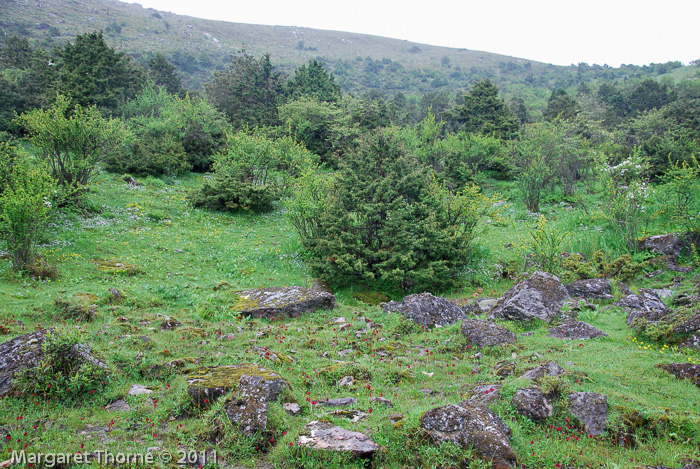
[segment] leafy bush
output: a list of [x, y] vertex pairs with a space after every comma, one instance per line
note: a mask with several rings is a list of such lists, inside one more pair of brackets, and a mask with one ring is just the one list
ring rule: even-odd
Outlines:
[[80, 343], [80, 333], [78, 329], [57, 329], [53, 331], [48, 331], [45, 340], [42, 345], [43, 357], [35, 367], [26, 369], [15, 377], [15, 385], [21, 394], [38, 394], [49, 398], [66, 399], [74, 398], [91, 391], [102, 388], [108, 378], [109, 372], [106, 366], [100, 366], [93, 360], [85, 359], [86, 354], [89, 350], [86, 346]]
[[25, 126], [29, 133], [29, 139], [36, 147], [40, 156], [46, 161], [53, 177], [61, 190], [64, 199], [78, 197], [85, 192], [87, 186], [91, 181], [98, 164], [130, 140], [132, 135], [119, 119], [104, 119], [95, 106], [84, 107], [77, 105], [71, 109], [69, 98], [58, 94], [56, 101], [50, 108], [31, 111], [20, 116], [18, 121]]
[[288, 192], [291, 181], [316, 165], [316, 157], [289, 137], [274, 140], [267, 137], [259, 130], [243, 131], [229, 136], [226, 149], [215, 156], [214, 173], [212, 181], [206, 181], [201, 189], [190, 194], [189, 200], [196, 207], [227, 211], [240, 209], [253, 211], [269, 209], [273, 201], [277, 200]]
[[[55, 189], [52, 179], [45, 167], [33, 165], [26, 157], [18, 161], [14, 158], [9, 174], [10, 180], [0, 194], [0, 232], [7, 243], [12, 259], [14, 268], [23, 270], [37, 259], [37, 244], [43, 234], [51, 212], [52, 206], [51, 201], [54, 195]], [[3, 159], [2, 166], [8, 165], [9, 154], [5, 153], [0, 155]]]
[[192, 169], [183, 146], [173, 135], [153, 132], [142, 136], [140, 140], [136, 141], [129, 150], [114, 153], [106, 161], [107, 170], [144, 175], [165, 175], [170, 176], [182, 174]]

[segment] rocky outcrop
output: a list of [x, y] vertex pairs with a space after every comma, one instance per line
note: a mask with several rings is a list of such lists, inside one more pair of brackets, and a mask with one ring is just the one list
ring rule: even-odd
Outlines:
[[474, 403], [486, 405], [496, 399], [500, 398], [499, 392], [502, 386], [498, 384], [481, 384], [479, 385], [474, 385], [467, 390], [463, 395], [468, 399], [459, 405], [463, 407], [467, 404]]
[[306, 424], [298, 440], [298, 446], [319, 450], [328, 451], [338, 451], [350, 453], [355, 457], [368, 458], [381, 447], [367, 436], [361, 433], [350, 431], [327, 422], [317, 420]]
[[188, 393], [196, 405], [200, 407], [208, 407], [220, 398], [237, 389], [243, 376], [261, 378], [259, 385], [269, 397], [268, 400], [276, 400], [283, 389], [291, 386], [285, 378], [273, 371], [253, 363], [245, 363], [223, 366], [200, 367], [192, 371], [186, 378]]
[[382, 309], [387, 312], [397, 312], [402, 314], [409, 319], [420, 325], [428, 327], [442, 326], [452, 324], [466, 318], [466, 316], [460, 307], [444, 298], [435, 296], [430, 293], [422, 293], [405, 296], [401, 302], [392, 301], [381, 305]]
[[465, 336], [467, 343], [481, 347], [488, 346], [499, 346], [513, 343], [517, 341], [517, 336], [507, 328], [496, 324], [492, 322], [476, 319], [465, 319], [461, 326], [461, 333]]
[[598, 393], [588, 392], [569, 393], [568, 400], [569, 411], [583, 424], [587, 433], [594, 436], [605, 432], [607, 424], [607, 415], [608, 405], [606, 396]]
[[634, 294], [628, 295], [621, 300], [611, 305], [622, 308], [628, 311], [627, 324], [630, 325], [636, 318], [642, 318], [652, 322], [656, 322], [668, 312], [668, 308], [659, 297], [656, 293], [648, 289], [640, 289], [639, 294]]
[[[48, 334], [52, 334], [55, 329], [48, 329], [22, 335], [0, 344], [0, 396], [4, 396], [13, 391], [13, 381], [16, 375], [27, 369], [35, 368], [42, 360], [44, 356], [43, 344], [46, 340]], [[82, 364], [88, 363], [94, 366], [108, 370], [108, 366], [103, 362], [92, 355], [90, 347], [85, 344], [76, 344], [63, 358], [67, 361], [73, 363], [76, 370]]]
[[269, 386], [264, 383], [264, 379], [260, 376], [251, 376], [243, 375], [240, 379], [238, 387], [231, 398], [227, 399], [224, 403], [224, 411], [232, 423], [236, 425], [245, 436], [251, 436], [267, 429], [267, 423], [268, 405], [271, 395]]
[[609, 335], [585, 322], [581, 321], [572, 321], [549, 329], [548, 337], [560, 339], [577, 339], [575, 340], [589, 339], [601, 337], [607, 337]]
[[689, 363], [670, 363], [672, 364], [658, 365], [658, 368], [674, 375], [678, 379], [687, 379], [700, 388], [700, 365]]
[[289, 287], [263, 288], [239, 292], [237, 294], [237, 302], [232, 308], [244, 315], [269, 318], [274, 317], [295, 317], [303, 313], [315, 311], [319, 309], [325, 309], [329, 310], [335, 307], [335, 296], [328, 292], [317, 290], [313, 291], [302, 287], [293, 286]]
[[613, 299], [611, 283], [609, 279], [587, 279], [585, 280], [580, 280], [567, 285], [565, 287], [568, 293], [571, 297], [575, 297], [589, 299]]
[[433, 409], [422, 415], [420, 421], [420, 427], [434, 444], [440, 444], [450, 442], [458, 445], [465, 449], [473, 448], [482, 460], [492, 463], [492, 468], [501, 469], [511, 469], [516, 467], [516, 456], [510, 445], [511, 430], [500, 418], [497, 414], [482, 404], [465, 401], [458, 405], [449, 405]]
[[517, 391], [512, 399], [512, 403], [517, 412], [525, 416], [533, 421], [541, 421], [551, 417], [553, 413], [553, 406], [539, 388], [522, 388]]
[[662, 235], [653, 236], [645, 238], [637, 243], [640, 249], [676, 258], [680, 255], [683, 248], [683, 242], [677, 234], [664, 234]]
[[529, 279], [513, 287], [507, 291], [503, 298], [499, 299], [498, 303], [489, 314], [489, 318], [498, 318], [519, 321], [526, 321], [537, 319], [549, 322], [558, 315], [562, 306], [569, 295], [566, 289], [561, 283], [558, 277], [547, 272], [537, 271], [532, 274]]

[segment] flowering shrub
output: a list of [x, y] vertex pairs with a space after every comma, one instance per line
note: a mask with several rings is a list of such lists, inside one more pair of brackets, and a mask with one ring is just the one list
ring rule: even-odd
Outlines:
[[650, 166], [640, 148], [636, 148], [632, 155], [617, 165], [612, 165], [605, 155], [601, 156], [597, 166], [603, 190], [604, 215], [610, 226], [626, 243], [629, 249], [634, 249], [638, 237], [644, 226], [649, 221], [648, 204], [653, 191], [647, 183], [646, 176]]

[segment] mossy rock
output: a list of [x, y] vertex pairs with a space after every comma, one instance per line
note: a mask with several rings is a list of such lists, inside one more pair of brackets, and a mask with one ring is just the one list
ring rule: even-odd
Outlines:
[[182, 333], [185, 337], [192, 338], [205, 338], [208, 334], [204, 329], [192, 327], [184, 327], [177, 332]]
[[364, 292], [359, 292], [352, 295], [353, 298], [365, 304], [374, 306], [391, 301], [391, 298], [386, 294], [381, 292], [367, 291], [362, 291]]
[[291, 387], [290, 383], [283, 377], [277, 373], [260, 365], [252, 363], [221, 366], [200, 367], [189, 373], [186, 379], [188, 387], [188, 393], [196, 405], [202, 408], [208, 407], [221, 397], [229, 394], [238, 388], [242, 376], [262, 377], [262, 384], [268, 388], [269, 394], [269, 400], [276, 400], [285, 388]]
[[333, 309], [335, 305], [335, 296], [327, 292], [313, 291], [303, 287], [294, 286], [279, 288], [264, 288], [239, 292], [233, 296], [234, 304], [232, 309], [244, 315], [267, 318], [284, 316], [289, 317], [296, 317], [305, 312], [311, 312], [321, 309]]
[[342, 362], [316, 369], [317, 374], [323, 378], [328, 384], [333, 385], [337, 382], [337, 380], [347, 375], [352, 375], [355, 379], [364, 380], [370, 380], [372, 376], [370, 370], [366, 367], [356, 362]]
[[110, 260], [98, 259], [91, 261], [96, 265], [97, 269], [103, 272], [115, 274], [135, 275], [140, 272], [136, 264], [130, 263], [124, 261], [112, 259]]

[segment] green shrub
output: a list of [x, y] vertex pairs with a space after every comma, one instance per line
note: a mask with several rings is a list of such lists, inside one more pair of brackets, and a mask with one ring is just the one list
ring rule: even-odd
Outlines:
[[181, 143], [173, 136], [169, 134], [160, 134], [153, 132], [144, 135], [129, 148], [111, 155], [105, 160], [105, 167], [108, 171], [120, 173], [131, 173], [139, 175], [180, 175], [192, 169], [191, 165], [187, 160], [187, 155]]
[[9, 174], [11, 180], [0, 195], [0, 232], [6, 241], [15, 269], [23, 270], [37, 259], [37, 244], [44, 232], [52, 210], [52, 199], [54, 195], [55, 187], [51, 177], [44, 166], [36, 166], [25, 158], [19, 161], [15, 160]]
[[234, 210], [246, 210], [257, 211], [269, 209], [273, 201], [288, 193], [292, 181], [316, 166], [316, 157], [301, 146], [288, 137], [273, 139], [267, 137], [259, 130], [239, 132], [229, 136], [226, 150], [214, 156], [214, 174], [211, 181], [205, 181], [204, 186], [190, 194], [189, 199], [193, 206], [215, 210], [229, 211]]
[[491, 213], [495, 200], [482, 195], [475, 186], [467, 186], [462, 192], [451, 192], [435, 180], [431, 170], [414, 157], [407, 154], [396, 138], [383, 131], [378, 131], [360, 144], [359, 149], [346, 156], [334, 185], [317, 187], [331, 190], [326, 198], [317, 194], [314, 199], [320, 206], [311, 207], [307, 213], [312, 214], [323, 210], [312, 229], [300, 232], [304, 246], [309, 252], [309, 264], [316, 275], [336, 285], [345, 285], [360, 282], [385, 284], [389, 288], [408, 290], [445, 289], [455, 284], [470, 256], [476, 225], [481, 216]]
[[67, 399], [74, 398], [91, 391], [100, 389], [105, 385], [109, 372], [106, 366], [100, 366], [94, 362], [85, 359], [86, 346], [80, 343], [80, 331], [76, 329], [57, 329], [53, 331], [48, 331], [45, 340], [42, 345], [43, 356], [35, 367], [26, 369], [15, 377], [15, 387], [21, 394], [28, 395], [37, 394], [48, 398]]

